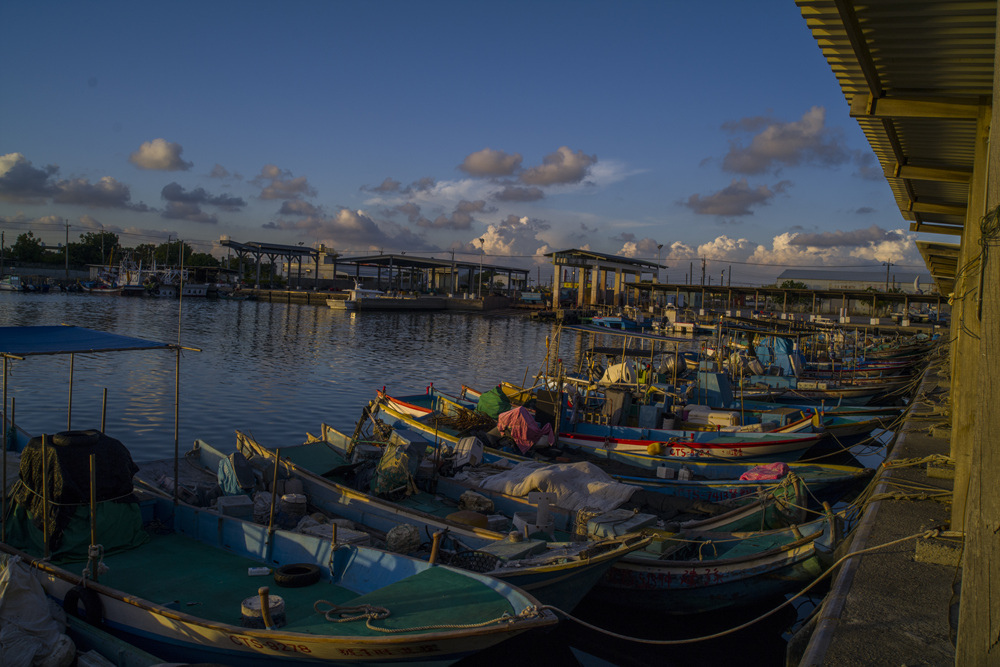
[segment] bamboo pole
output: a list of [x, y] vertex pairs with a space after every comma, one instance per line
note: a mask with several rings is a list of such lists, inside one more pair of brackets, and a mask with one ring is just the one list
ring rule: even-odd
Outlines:
[[280, 460], [280, 447], [275, 452], [274, 470], [272, 479], [271, 492], [271, 499], [269, 511], [268, 530], [267, 545], [269, 551], [271, 546], [275, 527], [274, 529], [275, 510], [277, 495], [278, 467]]
[[106, 387], [103, 390], [102, 402], [101, 423], [101, 432], [104, 433], [106, 432], [106, 417], [107, 395], [108, 391]]
[[180, 382], [179, 377], [180, 357], [181, 349], [179, 343], [179, 333], [178, 336], [178, 347], [176, 351], [175, 366], [174, 410], [174, 483], [173, 502], [176, 507], [179, 503], [179, 488], [180, 484], [179, 475], [179, 404]]
[[43, 542], [44, 546], [43, 555], [45, 559], [49, 559], [48, 520], [48, 473], [47, 450], [47, 442], [48, 436], [43, 433], [41, 442], [42, 460], [42, 496]]
[[[7, 409], [7, 372], [8, 360], [4, 355], [2, 367], [3, 376], [2, 383], [3, 416], [2, 433], [3, 440], [2, 447], [2, 466], [3, 464], [2, 498], [0, 498], [0, 542], [6, 542], [7, 487], [7, 424], [8, 420]], [[13, 398], [12, 400], [12, 412], [13, 410]]]
[[75, 353], [70, 353], [70, 367], [68, 387], [68, 399], [67, 422], [67, 431], [72, 430], [71, 422], [72, 416], [73, 381], [74, 371]]
[[433, 534], [432, 550], [429, 559], [429, 564], [435, 565], [439, 555], [440, 544], [445, 531], [438, 531]]
[[88, 562], [87, 567], [94, 582], [98, 581], [99, 574], [96, 549], [97, 541], [97, 520], [96, 513], [97, 509], [96, 492], [96, 473], [95, 454], [89, 455], [89, 478], [90, 532], [90, 544], [88, 550]]

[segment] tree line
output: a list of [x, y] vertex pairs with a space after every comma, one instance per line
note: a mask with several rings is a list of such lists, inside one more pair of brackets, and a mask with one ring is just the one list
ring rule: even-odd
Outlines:
[[130, 256], [134, 261], [149, 265], [154, 262], [160, 266], [180, 265], [183, 250], [183, 265], [193, 267], [203, 266], [216, 267], [224, 264], [209, 253], [196, 252], [187, 244], [179, 240], [160, 244], [144, 243], [130, 248], [122, 245], [117, 234], [105, 231], [80, 233], [78, 242], [69, 242], [67, 247], [46, 246], [29, 230], [19, 235], [10, 247], [4, 248], [0, 244], [0, 251], [7, 262], [42, 265], [63, 266], [67, 263], [74, 268], [83, 268], [88, 265], [118, 264], [121, 259]]

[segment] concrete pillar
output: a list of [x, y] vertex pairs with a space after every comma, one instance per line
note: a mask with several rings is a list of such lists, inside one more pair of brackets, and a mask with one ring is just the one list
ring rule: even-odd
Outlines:
[[[997, 522], [1000, 515], [1000, 485], [996, 484], [1000, 469], [1000, 450], [995, 439], [1000, 427], [1000, 347], [1000, 251], [996, 219], [1000, 196], [1000, 115], [997, 107], [986, 107], [978, 120], [976, 158], [958, 264], [962, 269], [955, 287], [957, 297], [952, 309], [952, 429], [951, 450], [956, 466], [951, 529], [966, 531], [962, 563], [962, 586], [955, 664], [983, 665], [1000, 663], [1000, 648], [995, 639], [1000, 630], [1000, 576], [995, 564], [1000, 561], [1000, 543], [997, 539]], [[995, 51], [993, 99], [1000, 93], [996, 73], [1000, 65], [1000, 52]], [[983, 239], [984, 219], [993, 221], [986, 226], [991, 237]], [[979, 258], [974, 264], [966, 263], [973, 258]]]
[[554, 274], [552, 288], [552, 301], [551, 306], [553, 310], [559, 309], [559, 297], [561, 282], [561, 266], [558, 264], [554, 264]]
[[615, 269], [614, 288], [613, 295], [614, 293], [613, 305], [617, 307], [622, 306], [623, 275], [620, 268]]
[[952, 320], [951, 377], [952, 430], [950, 455], [955, 459], [956, 473], [951, 521], [953, 530], [964, 529], [968, 486], [971, 477], [973, 445], [973, 425], [983, 415], [976, 415], [975, 405], [979, 396], [978, 377], [981, 364], [978, 355], [981, 327], [978, 314], [980, 271], [980, 221], [985, 212], [986, 164], [988, 145], [988, 118], [980, 121], [976, 161], [970, 191], [968, 211], [960, 246], [958, 267], [969, 267], [958, 274], [954, 293], [965, 297], [955, 300]]
[[599, 301], [599, 291], [600, 279], [602, 275], [602, 270], [598, 267], [591, 270], [591, 288], [590, 305], [595, 306]]
[[577, 307], [582, 308], [586, 302], [586, 280], [589, 272], [587, 268], [583, 267], [579, 267], [577, 270], [578, 274], [577, 279]]

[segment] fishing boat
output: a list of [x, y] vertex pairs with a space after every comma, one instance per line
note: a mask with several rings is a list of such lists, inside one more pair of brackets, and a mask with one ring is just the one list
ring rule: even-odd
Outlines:
[[[8, 451], [4, 449], [4, 507], [0, 557], [18, 557], [30, 566], [46, 594], [73, 614], [81, 616], [163, 659], [251, 666], [279, 664], [448, 664], [527, 630], [552, 626], [557, 619], [531, 596], [493, 578], [358, 545], [332, 545], [329, 539], [274, 530], [214, 511], [199, 509], [160, 494], [132, 496], [134, 465], [123, 444], [109, 446], [103, 433], [65, 432], [56, 446], [29, 442], [20, 458], [18, 489], [8, 497]], [[109, 352], [123, 350], [169, 350], [179, 355], [182, 347], [71, 326], [0, 327], [5, 397], [10, 361], [40, 355]], [[346, 604], [361, 612], [344, 619], [338, 609]], [[74, 456], [69, 465], [56, 465], [59, 457]], [[251, 578], [262, 567], [269, 578]], [[64, 477], [60, 485], [51, 481], [56, 472]], [[372, 616], [370, 606], [387, 609]], [[41, 529], [31, 520], [40, 517]], [[271, 596], [272, 585], [281, 591]]]
[[97, 280], [81, 282], [80, 284], [83, 291], [91, 294], [112, 295], [116, 295], [121, 293], [122, 287], [116, 283], [98, 279]]
[[834, 561], [833, 554], [841, 539], [839, 518], [828, 509], [823, 518], [784, 529], [743, 533], [719, 532], [687, 533], [685, 542], [672, 545], [673, 549], [659, 554], [642, 551], [631, 554], [616, 564], [595, 588], [595, 596], [613, 601], [627, 600], [630, 605], [664, 614], [677, 615], [709, 612], [756, 603], [795, 591], [818, 577]]
[[[817, 576], [827, 564], [840, 538], [840, 525], [847, 512], [836, 515], [825, 505], [818, 520], [805, 521], [804, 508], [771, 500], [772, 510], [761, 511], [762, 504], [753, 503], [700, 520], [661, 526], [649, 515], [630, 511], [594, 516], [583, 509], [576, 514], [575, 526], [585, 525], [588, 532], [631, 530], [640, 526], [654, 538], [649, 546], [632, 552], [616, 562], [599, 583], [595, 593], [621, 604], [676, 614], [704, 612], [757, 602], [800, 587]], [[528, 478], [519, 474], [521, 466], [493, 476], [477, 487], [503, 508], [516, 501], [517, 487], [533, 488], [536, 482], [532, 478], [536, 473], [547, 474], [552, 466], [532, 462], [536, 468]], [[349, 437], [324, 427], [324, 434], [328, 442], [350, 443]], [[450, 494], [441, 479], [437, 492]]]
[[[332, 545], [329, 539], [275, 530], [221, 514], [177, 504], [165, 494], [128, 498], [134, 466], [123, 445], [95, 430], [54, 434], [52, 447], [38, 437], [28, 444], [21, 456], [21, 481], [15, 489], [0, 554], [18, 557], [31, 566], [47, 595], [77, 615], [164, 659], [244, 665], [297, 664], [412, 664], [415, 655], [422, 664], [445, 665], [529, 629], [547, 627], [557, 621], [551, 612], [540, 610], [534, 597], [490, 577], [358, 545]], [[42, 516], [55, 519], [36, 528], [33, 518]], [[92, 468], [89, 483], [84, 463], [89, 457]], [[257, 578], [253, 574], [273, 571], [273, 577]], [[87, 564], [84, 576], [78, 574], [80, 563]]]
[[[484, 442], [484, 461], [494, 463], [501, 458], [516, 462], [535, 459], [548, 460], [591, 461], [605, 469], [618, 481], [639, 486], [645, 490], [687, 498], [715, 502], [747, 496], [778, 485], [785, 476], [791, 474], [801, 479], [812, 497], [827, 499], [870, 477], [874, 471], [855, 466], [815, 463], [789, 463], [761, 469], [761, 462], [731, 461], [716, 461], [689, 458], [669, 459], [640, 451], [630, 452], [611, 450], [600, 447], [577, 448], [563, 443], [555, 450], [534, 456], [530, 449], [527, 456], [491, 448], [500, 442]], [[377, 416], [391, 425], [401, 423], [410, 428], [418, 428], [432, 419], [431, 414], [454, 415], [465, 409], [474, 409], [454, 402], [445, 394], [428, 394], [397, 397], [389, 396], [384, 389], [378, 394]], [[464, 435], [440, 422], [435, 424], [434, 435], [453, 448]], [[492, 434], [488, 433], [482, 436], [489, 439]]]
[[4, 275], [0, 280], [0, 291], [17, 291], [15, 292], [23, 291], [23, 287], [20, 276], [16, 275]]
[[360, 300], [383, 297], [386, 293], [380, 290], [363, 288], [360, 283], [356, 281], [354, 287], [348, 291], [346, 299], [338, 298], [331, 298], [327, 299], [327, 304], [330, 308], [342, 310], [355, 310]]
[[[300, 523], [304, 531], [334, 536], [336, 544], [358, 543], [396, 550], [407, 544], [408, 554], [425, 560], [432, 554], [425, 543], [431, 534], [443, 532], [437, 552], [443, 562], [493, 576], [530, 593], [541, 602], [566, 611], [572, 610], [613, 563], [631, 551], [646, 546], [652, 539], [636, 534], [598, 540], [574, 539], [567, 535], [563, 540], [524, 539], [513, 543], [509, 537], [510, 522], [497, 526], [498, 517], [461, 509], [455, 504], [434, 503], [434, 496], [424, 493], [414, 498], [392, 503], [326, 478], [314, 472], [356, 468], [325, 443], [314, 441], [280, 449], [282, 460], [277, 470], [280, 482], [293, 478], [301, 484], [303, 503], [308, 506], [309, 518]], [[238, 454], [227, 455], [200, 440], [185, 456], [185, 472], [192, 477], [182, 480], [185, 498], [193, 500], [200, 495], [192, 490], [213, 487], [219, 465], [229, 466], [230, 456], [245, 456], [260, 482], [271, 483], [275, 469], [275, 452], [259, 445], [249, 435], [237, 432]], [[146, 485], [155, 487], [160, 479], [173, 474], [170, 461], [141, 463], [139, 476]], [[420, 537], [412, 545], [395, 538], [401, 527], [412, 527], [412, 533]], [[322, 527], [315, 523], [316, 512], [325, 517]], [[297, 462], [305, 461], [312, 470]]]
[[249, 300], [251, 296], [250, 292], [238, 289], [234, 290], [219, 290], [217, 293], [217, 298], [221, 300], [232, 301], [242, 301]]
[[[580, 420], [579, 413], [572, 413], [561, 421], [556, 442], [585, 448], [598, 447], [609, 450], [626, 451], [641, 451], [665, 457], [733, 459], [762, 459], [792, 461], [800, 457], [804, 451], [816, 444], [823, 437], [823, 433], [803, 432], [812, 428], [810, 420], [796, 422], [796, 426], [787, 433], [755, 432], [733, 432], [646, 428], [611, 425]], [[417, 425], [421, 418], [414, 418], [412, 425], [423, 430], [436, 430], [433, 424]]]

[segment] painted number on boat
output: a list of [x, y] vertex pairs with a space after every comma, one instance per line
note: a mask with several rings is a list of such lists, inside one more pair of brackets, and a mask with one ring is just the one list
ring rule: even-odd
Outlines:
[[311, 649], [305, 645], [288, 644], [271, 640], [260, 640], [250, 637], [235, 635], [230, 635], [230, 640], [235, 644], [261, 650], [265, 649], [280, 652], [312, 653]]
[[363, 657], [393, 656], [402, 655], [412, 655], [424, 653], [437, 653], [441, 651], [436, 644], [424, 644], [413, 646], [405, 646], [392, 649], [386, 648], [375, 649], [355, 648], [345, 648], [339, 649], [339, 653], [344, 656]]

